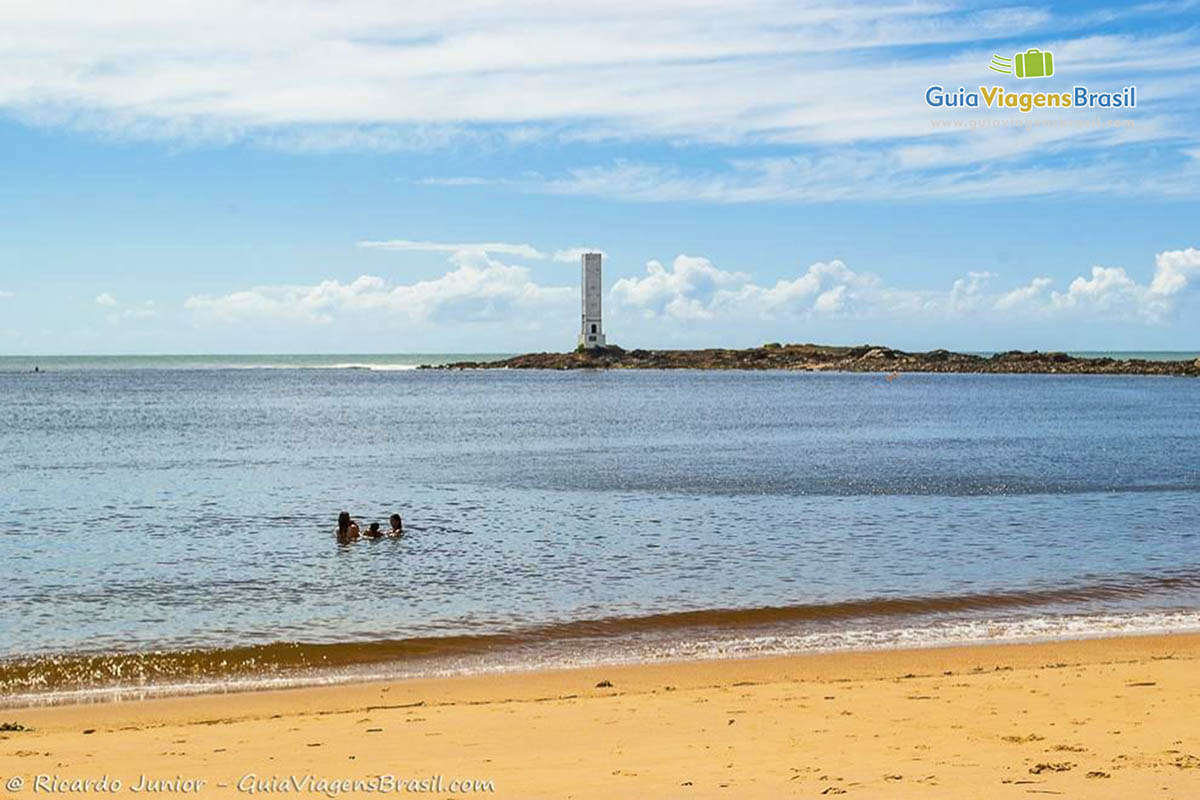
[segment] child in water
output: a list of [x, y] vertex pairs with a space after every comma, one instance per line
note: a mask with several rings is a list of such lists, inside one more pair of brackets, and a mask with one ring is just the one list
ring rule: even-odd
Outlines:
[[365, 536], [372, 539], [382, 538], [383, 534], [378, 522], [371, 522]]

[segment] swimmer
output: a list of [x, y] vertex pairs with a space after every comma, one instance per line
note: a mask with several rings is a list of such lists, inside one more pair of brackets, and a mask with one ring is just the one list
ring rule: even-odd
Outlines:
[[336, 535], [338, 543], [347, 543], [352, 540], [358, 538], [358, 529], [347, 511], [339, 513]]
[[378, 522], [372, 522], [364, 535], [369, 538], [376, 539], [380, 538], [384, 535], [382, 530], [381, 530]]
[[401, 518], [399, 514], [393, 513], [390, 518], [390, 522], [391, 528], [389, 532], [389, 536], [397, 537], [402, 536], [404, 532]]

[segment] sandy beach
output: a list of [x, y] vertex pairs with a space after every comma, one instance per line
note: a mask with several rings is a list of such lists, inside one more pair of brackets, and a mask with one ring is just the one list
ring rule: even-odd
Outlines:
[[[861, 796], [875, 798], [1025, 797], [1031, 795], [1188, 798], [1200, 795], [1200, 635], [1173, 635], [1027, 644], [847, 653], [580, 669], [150, 700], [137, 702], [4, 710], [0, 721], [27, 729], [0, 733], [0, 773], [11, 795], [79, 793], [77, 780], [107, 781], [108, 793], [143, 794], [153, 790], [210, 797], [260, 793], [367, 795], [354, 781], [424, 780], [430, 797], [490, 796], [528, 798]], [[463, 779], [492, 783], [466, 790], [450, 782]]]

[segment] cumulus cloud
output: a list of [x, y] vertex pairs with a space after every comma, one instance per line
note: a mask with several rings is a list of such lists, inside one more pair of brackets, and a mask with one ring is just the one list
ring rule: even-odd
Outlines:
[[1190, 278], [1200, 273], [1200, 249], [1159, 252], [1151, 282], [1141, 285], [1122, 268], [1093, 266], [1090, 275], [1073, 278], [1064, 291], [1055, 290], [1052, 278], [1036, 277], [1029, 284], [1003, 292], [989, 287], [998, 276], [989, 272], [972, 272], [946, 289], [904, 289], [890, 286], [875, 274], [852, 270], [839, 260], [815, 263], [795, 278], [778, 280], [774, 285], [758, 285], [748, 273], [722, 270], [706, 259], [680, 255], [669, 269], [657, 261], [650, 261], [644, 277], [621, 279], [614, 284], [611, 294], [615, 307], [648, 317], [684, 320], [724, 318], [733, 319], [771, 319], [787, 316], [888, 316], [892, 317], [989, 315], [998, 319], [1024, 319], [1053, 315], [1100, 319], [1122, 319], [1161, 324], [1174, 312], [1178, 296], [1188, 287]]
[[109, 307], [114, 307], [119, 304], [115, 297], [111, 294], [107, 292], [103, 292], [95, 297], [95, 303], [102, 306]]
[[1138, 319], [1153, 323], [1165, 322], [1174, 311], [1179, 296], [1188, 288], [1190, 279], [1200, 274], [1200, 250], [1189, 248], [1184, 250], [1164, 251], [1156, 255], [1154, 275], [1148, 284], [1141, 284], [1122, 267], [1093, 266], [1089, 276], [1078, 276], [1072, 280], [1065, 291], [1053, 290], [1053, 280], [1045, 277], [1036, 278], [1027, 285], [1002, 295], [995, 303], [995, 308], [1044, 315], [1073, 311], [1107, 318]]
[[223, 320], [277, 320], [328, 325], [341, 318], [364, 313], [399, 317], [411, 322], [497, 322], [564, 309], [573, 310], [578, 300], [577, 288], [543, 286], [531, 281], [529, 269], [505, 264], [478, 251], [458, 250], [450, 258], [456, 268], [435, 279], [397, 285], [377, 276], [365, 275], [347, 283], [329, 279], [314, 285], [261, 286], [221, 295], [199, 295], [186, 299], [185, 308]]
[[488, 253], [512, 255], [530, 259], [545, 259], [546, 255], [528, 244], [494, 243], [452, 243], [405, 240], [391, 240], [375, 241], [368, 240], [356, 242], [358, 248], [398, 251], [456, 252]]
[[679, 255], [669, 271], [657, 260], [648, 261], [645, 278], [622, 278], [612, 286], [611, 295], [616, 305], [641, 310], [645, 316], [664, 316], [682, 319], [698, 319], [711, 318], [715, 314], [714, 302], [720, 292], [749, 284], [750, 276], [745, 273], [724, 271], [717, 268], [708, 259]]
[[1096, 266], [1091, 269], [1091, 278], [1079, 277], [1074, 278], [1065, 293], [1052, 292], [1052, 302], [1056, 307], [1068, 309], [1081, 306], [1104, 312], [1127, 308], [1134, 309], [1150, 316], [1158, 316], [1158, 311], [1147, 303], [1153, 299], [1148, 288], [1137, 284], [1127, 273], [1124, 268], [1115, 268]]
[[985, 271], [972, 271], [964, 278], [958, 279], [953, 283], [948, 301], [948, 309], [954, 312], [968, 312], [978, 308], [981, 300], [985, 297], [985, 288], [988, 282], [997, 276], [993, 273]]
[[[852, 269], [840, 260], [813, 263], [795, 275], [760, 284], [749, 271], [723, 269], [707, 258], [681, 254], [668, 266], [657, 260], [648, 261], [643, 274], [615, 279], [608, 296], [613, 314], [684, 323], [756, 321], [796, 318], [929, 319], [934, 317], [1021, 321], [1049, 318], [1134, 321], [1153, 325], [1167, 321], [1200, 272], [1200, 249], [1159, 252], [1154, 274], [1141, 283], [1123, 268], [1098, 266], [1057, 288], [1053, 279], [1039, 276], [1015, 288], [1000, 287], [1002, 276], [986, 271], [972, 271], [942, 288], [900, 288], [871, 272]], [[568, 326], [577, 309], [578, 287], [538, 284], [529, 268], [505, 263], [480, 250], [448, 248], [452, 269], [434, 279], [398, 284], [379, 276], [364, 275], [348, 282], [332, 279], [313, 284], [260, 286], [218, 295], [198, 295], [186, 299], [185, 309], [221, 321], [273, 321], [325, 325], [366, 315], [417, 324], [495, 323], [534, 326], [551, 317]]]
[[1002, 294], [996, 299], [993, 305], [996, 309], [1005, 310], [1023, 307], [1035, 302], [1047, 292], [1053, 284], [1053, 280], [1047, 277], [1035, 277], [1029, 284]]
[[839, 260], [813, 264], [796, 278], [779, 280], [773, 285], [763, 286], [754, 282], [747, 272], [721, 270], [707, 259], [682, 255], [675, 259], [670, 269], [657, 261], [648, 262], [646, 277], [621, 279], [613, 285], [612, 296], [617, 307], [636, 310], [645, 316], [684, 319], [710, 319], [716, 317], [751, 317], [770, 319], [782, 316], [812, 314], [833, 315], [882, 311], [889, 313], [913, 311], [928, 304], [933, 294], [889, 288], [877, 275], [852, 271]]
[[1176, 294], [1185, 288], [1191, 275], [1200, 275], [1200, 250], [1192, 247], [1185, 250], [1167, 251], [1156, 255], [1156, 272], [1150, 287], [1151, 291], [1164, 296]]

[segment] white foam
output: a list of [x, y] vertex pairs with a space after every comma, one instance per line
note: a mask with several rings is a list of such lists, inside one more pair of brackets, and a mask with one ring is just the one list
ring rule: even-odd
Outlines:
[[1141, 613], [944, 621], [928, 625], [887, 628], [858, 628], [791, 633], [775, 632], [748, 635], [729, 632], [690, 638], [653, 638], [621, 641], [603, 638], [581, 641], [548, 642], [544, 647], [495, 653], [491, 655], [363, 665], [280, 674], [233, 676], [208, 680], [106, 686], [9, 695], [0, 702], [0, 708], [132, 700], [166, 696], [259, 690], [434, 677], [525, 672], [549, 669], [758, 657], [816, 653], [908, 649], [1200, 632], [1200, 609]]
[[358, 369], [383, 372], [390, 371], [400, 371], [415, 370], [420, 368], [421, 364], [379, 364], [357, 363], [341, 363], [343, 364], [323, 365], [315, 365], [307, 368], [318, 369]]
[[385, 372], [390, 371], [406, 371], [419, 369], [427, 362], [417, 363], [362, 363], [349, 362], [332, 364], [289, 364], [273, 363], [251, 364], [217, 365], [211, 368], [218, 369], [243, 370], [358, 370]]

